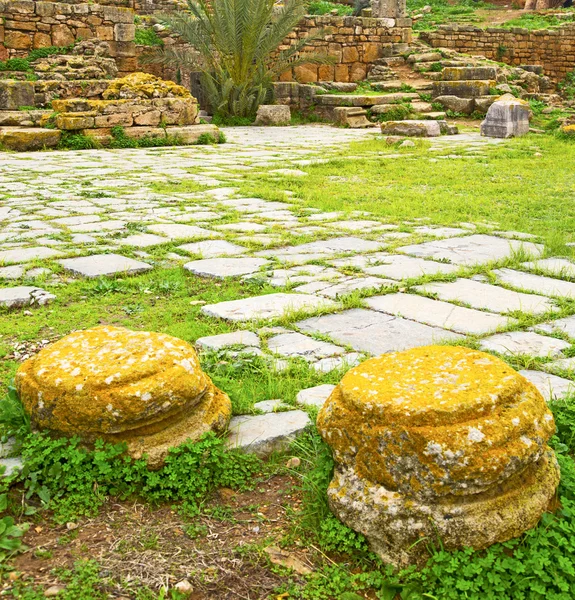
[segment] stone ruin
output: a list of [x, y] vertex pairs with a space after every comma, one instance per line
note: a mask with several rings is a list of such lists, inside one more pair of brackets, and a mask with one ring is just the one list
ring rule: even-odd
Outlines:
[[60, 436], [78, 436], [88, 444], [100, 439], [113, 443], [126, 443], [128, 454], [137, 460], [145, 455], [149, 468], [161, 467], [170, 449], [188, 441], [195, 441], [208, 431], [220, 432], [226, 429], [231, 415], [231, 402], [227, 395], [214, 386], [211, 380], [202, 370], [195, 350], [186, 342], [168, 335], [150, 332], [136, 332], [120, 327], [103, 326], [70, 334], [40, 351], [37, 355], [25, 361], [17, 371], [15, 383], [20, 398], [31, 418], [33, 426]]
[[365, 535], [372, 549], [386, 562], [399, 567], [423, 563], [428, 556], [426, 545], [441, 545], [449, 550], [467, 547], [478, 549], [516, 537], [537, 524], [542, 514], [550, 508], [559, 480], [559, 469], [554, 453], [546, 443], [555, 431], [553, 417], [540, 393], [522, 376], [496, 357], [463, 347], [429, 346], [381, 356], [367, 361], [347, 373], [328, 399], [318, 415], [318, 429], [333, 451], [336, 467], [328, 492], [330, 508], [346, 525]]
[[31, 81], [28, 73], [5, 71], [0, 73], [0, 145], [10, 150], [23, 151], [58, 147], [64, 131], [88, 136], [105, 145], [110, 141], [113, 127], [122, 126], [126, 136], [133, 138], [165, 138], [169, 136], [183, 144], [194, 144], [202, 134], [208, 134], [217, 140], [218, 129], [211, 125], [199, 125], [197, 100], [184, 88], [170, 81], [164, 81], [150, 74], [135, 73], [119, 79], [116, 61], [110, 57], [107, 42], [83, 41], [76, 46], [71, 54], [53, 55], [35, 60], [31, 64], [34, 76]]

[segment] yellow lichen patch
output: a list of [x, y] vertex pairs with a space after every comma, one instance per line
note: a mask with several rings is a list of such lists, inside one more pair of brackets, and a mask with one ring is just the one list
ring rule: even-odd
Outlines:
[[157, 77], [147, 73], [137, 72], [129, 75], [123, 78], [113, 80], [105, 91], [103, 92], [102, 97], [106, 100], [125, 98], [158, 98], [175, 97], [190, 98], [191, 94], [187, 89], [171, 81], [163, 80]]
[[337, 462], [353, 464], [358, 474], [389, 489], [422, 496], [477, 493], [505, 480], [512, 473], [538, 459], [546, 442], [554, 431], [553, 418], [538, 391], [524, 378], [499, 359], [484, 353], [460, 347], [431, 346], [386, 355], [366, 361], [346, 374], [319, 414], [317, 427], [332, 448]]
[[189, 439], [195, 439], [209, 429], [223, 429], [229, 418], [231, 407], [229, 398], [214, 387], [210, 379], [202, 372], [196, 352], [188, 343], [168, 335], [150, 332], [137, 332], [115, 327], [107, 326], [73, 333], [44, 349], [36, 356], [24, 362], [16, 373], [16, 388], [35, 425], [67, 435], [79, 435], [88, 441], [100, 437], [117, 441], [138, 438], [139, 454], [158, 445], [168, 448]]

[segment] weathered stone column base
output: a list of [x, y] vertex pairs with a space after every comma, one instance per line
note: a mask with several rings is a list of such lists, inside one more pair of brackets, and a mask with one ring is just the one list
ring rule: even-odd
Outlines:
[[422, 563], [429, 557], [429, 547], [442, 547], [448, 550], [466, 547], [480, 549], [518, 536], [535, 526], [543, 513], [549, 510], [559, 481], [559, 468], [553, 451], [547, 448], [541, 458], [504, 482], [483, 493], [460, 496], [450, 495], [430, 503], [410, 498], [359, 477], [352, 468], [337, 467], [328, 491], [329, 504], [336, 516], [348, 526], [366, 536], [372, 549], [385, 562], [399, 568]]

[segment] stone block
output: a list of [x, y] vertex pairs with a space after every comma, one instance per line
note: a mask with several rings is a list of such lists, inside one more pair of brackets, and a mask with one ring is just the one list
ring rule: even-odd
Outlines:
[[217, 141], [219, 137], [219, 129], [214, 125], [201, 125], [196, 125], [179, 127], [167, 127], [165, 131], [168, 136], [173, 136], [177, 138], [181, 144], [193, 144], [197, 143], [200, 137], [207, 134], [211, 136], [214, 141]]
[[497, 69], [494, 67], [481, 67], [477, 66], [475, 67], [445, 67], [442, 72], [442, 79], [445, 81], [480, 80], [497, 80]]
[[388, 121], [381, 124], [381, 130], [383, 135], [414, 137], [437, 137], [441, 135], [441, 131], [439, 123], [437, 121], [417, 120], [406, 120], [402, 121]]
[[162, 113], [158, 110], [151, 110], [149, 111], [143, 112], [134, 116], [134, 125], [139, 126], [147, 126], [156, 127], [160, 124], [161, 120]]
[[357, 107], [336, 107], [334, 110], [335, 124], [341, 126], [352, 128], [364, 128], [373, 127], [376, 125], [367, 119], [367, 111]]
[[9, 49], [20, 50], [29, 50], [32, 46], [32, 38], [30, 35], [17, 31], [6, 31], [4, 39], [4, 46]]
[[56, 119], [56, 125], [58, 129], [70, 131], [93, 128], [95, 124], [95, 113], [65, 113], [63, 114], [59, 114]]
[[433, 82], [432, 93], [432, 97], [444, 96], [448, 95], [453, 96], [457, 96], [463, 98], [474, 98], [478, 96], [484, 96], [489, 95], [489, 89], [495, 85], [495, 81], [481, 80], [471, 80], [467, 81], [437, 81]]
[[35, 102], [35, 90], [33, 82], [10, 80], [0, 80], [0, 110], [17, 110], [23, 106], [34, 106]]
[[506, 94], [492, 104], [487, 113], [486, 118], [481, 124], [481, 135], [488, 137], [502, 138], [517, 137], [525, 135], [529, 132], [529, 122], [532, 115], [528, 102], [516, 98], [510, 94]]
[[58, 46], [67, 46], [73, 44], [75, 41], [75, 37], [70, 28], [66, 25], [57, 25], [52, 28], [52, 41], [53, 45]]
[[254, 124], [266, 126], [273, 125], [277, 126], [280, 125], [289, 125], [291, 120], [291, 112], [289, 106], [283, 105], [260, 105], [258, 109], [256, 119]]
[[454, 112], [466, 114], [470, 114], [473, 112], [475, 104], [473, 98], [461, 98], [457, 96], [439, 96], [434, 100], [441, 104], [446, 110], [450, 110]]
[[38, 128], [29, 128], [5, 127], [0, 130], [0, 145], [7, 149], [15, 151], [30, 151], [41, 150], [47, 148], [55, 148], [58, 144], [62, 133], [58, 130]]
[[95, 117], [94, 122], [94, 126], [98, 128], [102, 128], [118, 126], [128, 127], [132, 126], [133, 122], [133, 118], [131, 114], [123, 113], [116, 113], [118, 114], [100, 115]]
[[114, 40], [118, 42], [133, 42], [135, 38], [135, 24], [119, 23], [114, 26]]

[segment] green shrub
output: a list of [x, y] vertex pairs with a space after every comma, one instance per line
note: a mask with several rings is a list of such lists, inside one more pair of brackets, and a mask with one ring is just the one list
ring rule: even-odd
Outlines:
[[31, 70], [30, 64], [28, 60], [24, 58], [12, 58], [5, 61], [0, 61], [0, 71], [15, 71], [26, 72]]
[[73, 45], [63, 47], [54, 46], [36, 49], [31, 51], [27, 57], [23, 58], [14, 58], [4, 61], [0, 61], [0, 71], [13, 71], [28, 72], [32, 71], [31, 63], [40, 58], [44, 58], [53, 55], [69, 53], [73, 48]]
[[[61, 137], [58, 147], [58, 149], [77, 150], [96, 149], [101, 147], [100, 143], [93, 137], [78, 133], [63, 131]], [[47, 124], [45, 128], [50, 128]]]
[[145, 27], [137, 27], [135, 34], [135, 43], [141, 45], [151, 47], [164, 45], [163, 41], [153, 28]]
[[377, 121], [394, 121], [408, 119], [412, 111], [411, 106], [404, 104], [392, 104], [390, 105], [386, 105], [386, 112], [377, 114]]
[[575, 69], [567, 74], [564, 80], [558, 84], [558, 87], [564, 97], [570, 100], [575, 99]]
[[308, 14], [313, 15], [324, 15], [331, 14], [332, 11], [336, 10], [338, 16], [342, 16], [351, 15], [353, 12], [353, 7], [347, 5], [331, 2], [327, 0], [315, 0], [308, 5]]

